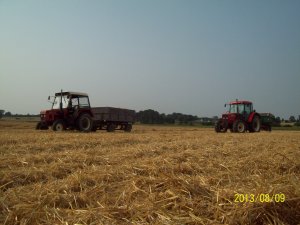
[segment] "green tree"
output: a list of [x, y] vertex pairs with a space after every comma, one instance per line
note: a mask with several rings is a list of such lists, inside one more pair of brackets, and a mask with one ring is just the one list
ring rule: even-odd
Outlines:
[[169, 114], [167, 115], [163, 113], [161, 114], [158, 112], [154, 110], [150, 109], [147, 110], [139, 111], [136, 116], [138, 121], [145, 124], [165, 124], [163, 123], [174, 124], [176, 120], [178, 124], [192, 124], [192, 121], [194, 121], [198, 119], [198, 117], [196, 116], [183, 114], [181, 113], [175, 113]]
[[8, 117], [12, 116], [12, 113], [10, 112], [5, 112], [4, 116]]
[[0, 120], [2, 118], [5, 111], [6, 110], [0, 110]]
[[140, 111], [137, 113], [137, 117], [138, 121], [140, 121], [142, 123], [146, 124], [150, 124], [161, 123], [161, 119], [160, 114], [156, 111], [151, 109], [147, 109], [149, 110]]

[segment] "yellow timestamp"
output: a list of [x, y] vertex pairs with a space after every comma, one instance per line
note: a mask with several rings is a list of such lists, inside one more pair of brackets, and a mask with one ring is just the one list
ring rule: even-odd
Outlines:
[[244, 194], [236, 193], [234, 196], [234, 202], [237, 203], [243, 203], [248, 202], [252, 203], [256, 202], [263, 203], [268, 203], [272, 202], [281, 203], [285, 202], [286, 198], [285, 194], [281, 193], [275, 194], [269, 194], [265, 193], [257, 194]]

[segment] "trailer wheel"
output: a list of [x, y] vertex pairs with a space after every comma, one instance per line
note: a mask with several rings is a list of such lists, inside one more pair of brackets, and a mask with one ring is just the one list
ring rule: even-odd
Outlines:
[[77, 121], [77, 125], [79, 130], [83, 132], [90, 132], [92, 130], [93, 126], [93, 121], [90, 115], [86, 113], [84, 114], [82, 114]]
[[116, 127], [114, 124], [109, 124], [107, 127], [107, 132], [114, 132]]
[[52, 127], [53, 131], [62, 131], [66, 129], [66, 128], [65, 124], [63, 120], [57, 120], [53, 123]]
[[259, 132], [261, 128], [261, 124], [260, 119], [258, 116], [254, 116], [254, 118], [253, 118], [250, 126], [251, 130], [251, 131], [255, 132]]
[[243, 133], [246, 131], [246, 127], [245, 123], [241, 120], [238, 120], [234, 122], [233, 125], [233, 130], [234, 132]]
[[215, 124], [215, 131], [218, 132], [223, 132], [223, 133], [227, 132], [227, 126], [225, 125], [224, 127], [224, 124], [222, 120], [218, 120]]
[[126, 124], [128, 125], [125, 125], [124, 131], [127, 132], [131, 132], [132, 128], [132, 125], [130, 124]]

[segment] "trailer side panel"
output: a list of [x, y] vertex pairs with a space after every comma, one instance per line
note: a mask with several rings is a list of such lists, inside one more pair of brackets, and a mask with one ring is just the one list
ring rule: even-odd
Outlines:
[[95, 107], [91, 109], [95, 121], [107, 121], [122, 122], [133, 123], [135, 120], [135, 111], [133, 110], [125, 109], [110, 107]]

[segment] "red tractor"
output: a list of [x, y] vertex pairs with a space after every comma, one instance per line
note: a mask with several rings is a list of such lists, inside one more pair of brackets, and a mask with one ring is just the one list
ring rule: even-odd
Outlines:
[[[109, 107], [91, 107], [88, 95], [86, 93], [74, 92], [62, 92], [55, 93], [54, 100], [52, 104], [52, 109], [46, 110], [41, 110], [40, 115], [41, 121], [36, 124], [36, 129], [46, 130], [51, 126], [54, 131], [60, 131], [68, 129], [74, 129], [85, 132], [100, 130], [106, 130], [109, 132], [116, 130], [123, 130], [127, 132], [130, 132], [135, 119], [135, 111], [133, 110]], [[51, 100], [49, 96], [47, 100]]]
[[[254, 109], [253, 111], [253, 106], [252, 102], [248, 101], [241, 101], [237, 100], [229, 103], [229, 110], [227, 113], [223, 114], [221, 118], [215, 123], [215, 132], [226, 132], [229, 128], [231, 132], [237, 132], [242, 133], [247, 131], [252, 132], [258, 132], [262, 129], [266, 130], [271, 131], [271, 124], [274, 116], [269, 113], [257, 113]], [[226, 108], [226, 103], [225, 106]]]

